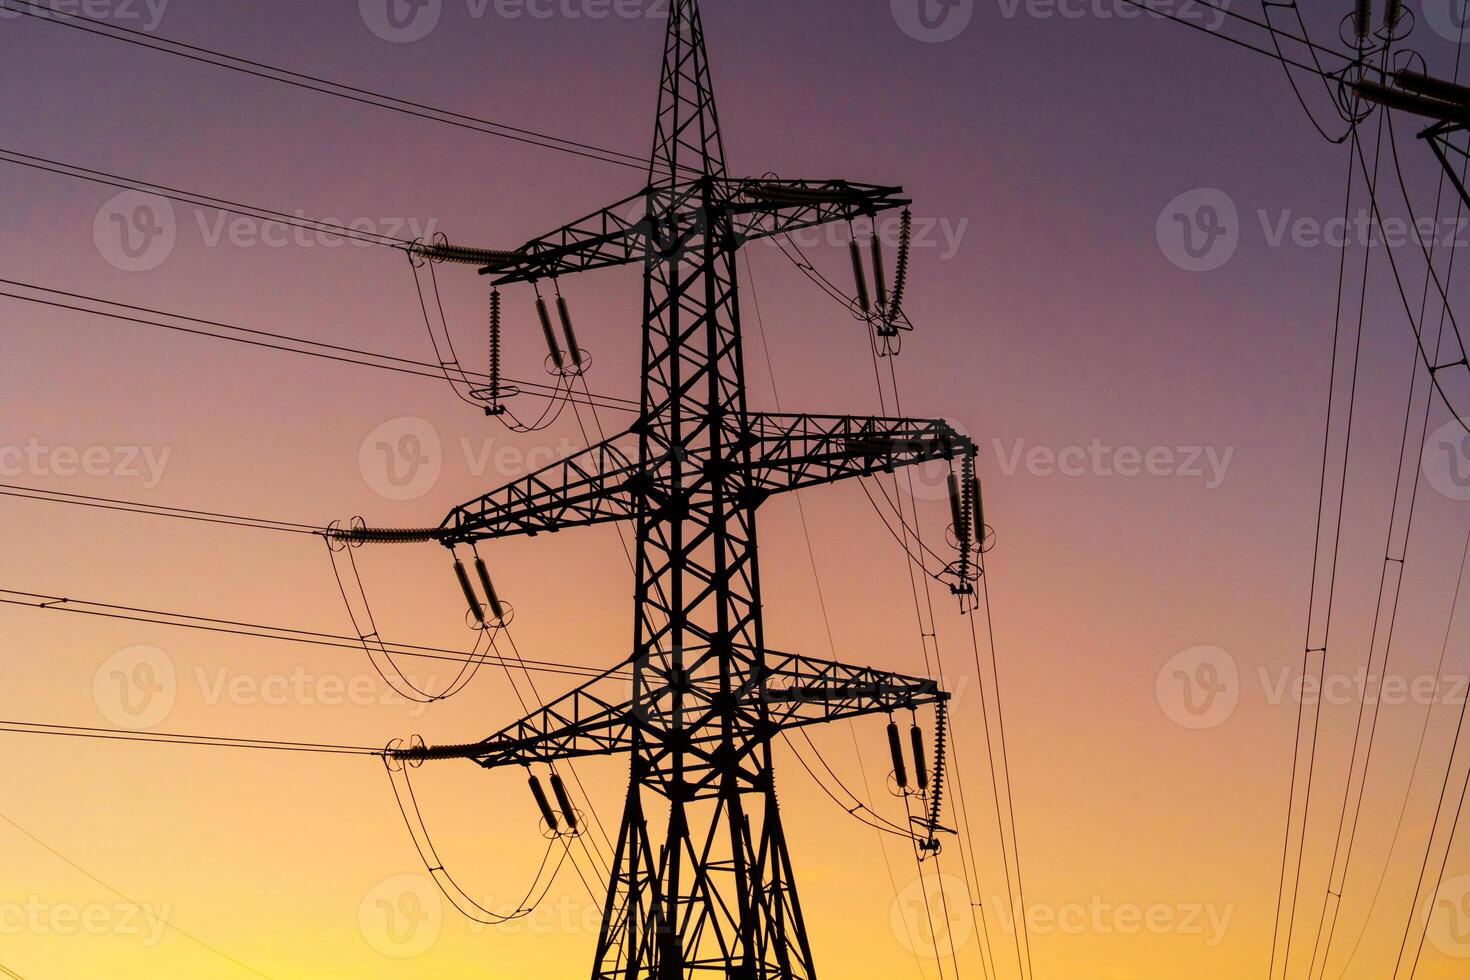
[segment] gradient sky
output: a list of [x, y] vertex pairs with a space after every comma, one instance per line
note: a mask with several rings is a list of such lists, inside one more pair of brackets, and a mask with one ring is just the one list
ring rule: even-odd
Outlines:
[[[1341, 210], [1347, 151], [1318, 137], [1271, 60], [1174, 23], [1121, 15], [1115, 3], [979, 0], [958, 37], [932, 44], [903, 31], [904, 0], [706, 0], [703, 13], [732, 171], [904, 184], [919, 225], [907, 308], [916, 326], [897, 365], [907, 415], [952, 418], [976, 438], [997, 545], [989, 560], [997, 647], [1036, 978], [1231, 980], [1267, 971], [1297, 706], [1270, 693], [1301, 666], [1339, 250], [1309, 236]], [[396, 944], [381, 910], [422, 885], [423, 871], [377, 761], [3, 735], [8, 768], [0, 815], [0, 961], [28, 978], [235, 978], [252, 974], [175, 932], [156, 935], [127, 906], [167, 909], [174, 925], [272, 979], [580, 976], [596, 939], [587, 890], [564, 873], [537, 917], [512, 929], [472, 926], [428, 893], [418, 943]], [[570, 416], [540, 435], [514, 436], [455, 399], [448, 386], [0, 299], [0, 447], [38, 447], [39, 457], [2, 482], [319, 524], [360, 514], [377, 525], [434, 525], [450, 507], [584, 442]], [[0, 17], [3, 147], [286, 211], [443, 231], [454, 241], [506, 248], [638, 189], [639, 173], [369, 108], [26, 18]], [[206, 47], [635, 154], [649, 146], [663, 24], [657, 16], [589, 18], [581, 0], [557, 0], [548, 19], [447, 0], [427, 37], [394, 44], [370, 30], [372, 1], [174, 0], [163, 6], [100, 0], [99, 16]], [[334, 704], [333, 685], [377, 683], [361, 655], [0, 606], [0, 718], [125, 727], [111, 682], [140, 645], [177, 678], [166, 715], [134, 719], [157, 730], [372, 745], [416, 732], [437, 743], [482, 738], [520, 713], [504, 674], [487, 670], [457, 699], [423, 712], [380, 695]], [[107, 237], [110, 188], [3, 164], [0, 227], [6, 278], [415, 358], [432, 359], [403, 255], [386, 249], [217, 240], [219, 214], [177, 206], [174, 249], [155, 269], [124, 271]], [[0, 587], [333, 632], [351, 629], [319, 540], [0, 498]], [[761, 514], [768, 635], [772, 646], [917, 673], [924, 666], [902, 557], [855, 485], [803, 495], [832, 646], [794, 503], [774, 502]], [[818, 965], [828, 978], [940, 977], [913, 931], [913, 857], [841, 813], [783, 749], [779, 784]], [[1406, 920], [1459, 705], [1441, 698], [1410, 790], [1425, 704], [1386, 704], [1328, 976], [1384, 978]], [[1415, 347], [1381, 247], [1372, 250], [1330, 672], [1349, 677], [1364, 663]], [[876, 415], [879, 406], [863, 331], [767, 246], [755, 246], [745, 293], [752, 407], [792, 410]], [[615, 531], [602, 528], [486, 548], [525, 656], [602, 667], [627, 654], [632, 583]], [[418, 771], [415, 785], [442, 855], [468, 891], [499, 904], [518, 900], [542, 852], [522, 774], [448, 762]], [[1018, 976], [968, 624], [941, 595], [938, 631], [990, 940], [1003, 978]], [[1393, 648], [1397, 675], [1434, 675], [1467, 528], [1465, 505], [1437, 469], [1420, 490]], [[464, 647], [462, 604], [440, 549], [364, 550], [361, 570], [386, 636]], [[637, 395], [638, 274], [619, 269], [564, 283], [601, 394]], [[1292, 975], [1301, 975], [1322, 901], [1357, 704], [1327, 705]], [[1221, 648], [1238, 673], [1235, 710], [1204, 730], [1182, 726], [1167, 690], [1171, 657], [1201, 646]], [[1166, 205], [1200, 188], [1236, 207], [1234, 256], [1210, 272], [1175, 265]], [[881, 718], [813, 734], [832, 768], [890, 818]], [[410, 501], [386, 498], [370, 446], [412, 423], [439, 440], [439, 476]], [[484, 284], [469, 268], [441, 267], [446, 309], [467, 362], [482, 368]], [[1168, 474], [1055, 473], [1044, 456], [1095, 443], [1109, 450], [1169, 449]], [[508, 289], [508, 371], [529, 377], [542, 359], [529, 295]], [[1405, 179], [1419, 211], [1431, 210], [1439, 171], [1406, 117], [1397, 121]], [[1441, 9], [1428, 0], [1409, 44], [1445, 76], [1457, 63]], [[625, 763], [595, 759], [577, 766], [604, 822], [617, 822]], [[1439, 929], [1418, 976], [1462, 976], [1470, 945]], [[842, 230], [807, 247], [808, 258], [845, 286]], [[100, 447], [107, 473], [57, 475], [65, 451]], [[942, 493], [926, 473], [919, 511], [932, 540], [946, 521]], [[1412, 244], [1393, 249], [1412, 298], [1424, 289], [1423, 257]], [[962, 975], [981, 976], [981, 939], [955, 922]], [[1448, 862], [1452, 899], [1469, 891], [1470, 851], [1462, 838]], [[1333, 40], [1347, 1], [1314, 4], [1313, 36]], [[1464, 622], [1455, 622], [1444, 672], [1470, 673]], [[157, 479], [123, 465], [135, 449], [163, 465]], [[256, 696], [297, 677], [310, 695]], [[1162, 916], [1162, 928], [1130, 928], [1130, 910]], [[1321, 87], [1304, 86], [1315, 112], [1332, 120]], [[1213, 25], [1207, 9], [1176, 2], [1179, 15]], [[1385, 176], [1385, 209], [1402, 213], [1396, 182]], [[96, 916], [94, 930], [68, 925], [68, 909]], [[757, 342], [755, 297], [772, 359]], [[538, 676], [543, 695], [573, 682]], [[1388, 846], [1408, 794], [1399, 849]]]

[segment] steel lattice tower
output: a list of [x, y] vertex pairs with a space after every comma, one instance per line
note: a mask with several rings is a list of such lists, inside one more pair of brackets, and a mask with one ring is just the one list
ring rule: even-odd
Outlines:
[[771, 740], [784, 729], [947, 701], [935, 681], [770, 650], [763, 637], [756, 512], [773, 494], [937, 459], [973, 466], [974, 444], [941, 421], [752, 413], [747, 405], [736, 267], [737, 250], [747, 241], [905, 206], [901, 189], [828, 180], [731, 179], [727, 174], [697, 0], [671, 0], [648, 186], [635, 195], [509, 252], [491, 253], [483, 271], [498, 284], [530, 282], [612, 265], [644, 264], [641, 413], [631, 430], [453, 510], [434, 536], [448, 547], [610, 521], [630, 521], [636, 529], [636, 606], [632, 657], [609, 672], [479, 743], [410, 750], [414, 758], [469, 758], [488, 768], [617, 753], [630, 755], [630, 778], [592, 975], [595, 980], [682, 980], [706, 975], [756, 980], [810, 980], [816, 975], [775, 790]]

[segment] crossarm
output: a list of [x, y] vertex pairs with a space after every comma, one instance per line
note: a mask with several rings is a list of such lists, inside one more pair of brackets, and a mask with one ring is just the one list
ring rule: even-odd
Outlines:
[[631, 703], [622, 696], [629, 690], [627, 669], [620, 667], [603, 674], [552, 703], [528, 715], [487, 738], [477, 743], [401, 749], [395, 755], [411, 760], [471, 759], [486, 769], [630, 751], [638, 716]]
[[734, 182], [728, 189], [728, 210], [738, 239], [746, 241], [776, 236], [831, 222], [846, 221], [907, 205], [911, 202], [902, 196], [902, 188], [856, 183], [840, 180], [797, 180], [757, 179]]
[[865, 715], [911, 709], [948, 700], [950, 696], [933, 680], [791, 654], [772, 652], [768, 658], [764, 697], [772, 724], [784, 730]]
[[643, 260], [653, 245], [651, 238], [652, 225], [645, 216], [645, 192], [640, 192], [528, 242], [504, 259], [481, 269], [481, 274], [494, 276], [497, 284], [531, 281], [560, 274], [621, 265]]
[[[674, 707], [674, 688], [658, 682], [660, 672], [623, 664], [477, 743], [401, 749], [393, 754], [409, 761], [469, 759], [486, 768], [631, 752], [639, 735], [649, 744], [665, 743], [673, 738], [700, 757], [710, 758], [725, 732], [716, 709], [720, 687], [718, 676], [687, 677], [682, 686], [685, 707]], [[736, 686], [739, 724], [756, 739], [783, 730], [871, 714], [905, 710], [950, 699], [934, 680], [767, 650], [764, 667]], [[695, 665], [713, 662], [708, 649]]]
[[[481, 274], [493, 276], [497, 284], [532, 281], [583, 271], [641, 262], [651, 256], [669, 255], [693, 241], [710, 223], [704, 212], [703, 188], [695, 181], [653, 193], [647, 189], [530, 241], [511, 253], [498, 253], [496, 261], [481, 268]], [[903, 189], [840, 181], [756, 179], [720, 181], [714, 189], [714, 206], [728, 218], [736, 241], [746, 241], [784, 234], [833, 221], [847, 221], [910, 203], [900, 196]], [[661, 216], [657, 223], [648, 217], [650, 209]], [[670, 214], [677, 234], [667, 229]]]
[[483, 539], [537, 533], [631, 518], [639, 486], [637, 462], [610, 440], [592, 446], [454, 509], [442, 523], [440, 540], [449, 545]]
[[749, 425], [755, 442], [752, 487], [769, 494], [889, 471], [898, 466], [908, 466], [974, 452], [973, 442], [942, 420], [806, 415], [752, 414]]

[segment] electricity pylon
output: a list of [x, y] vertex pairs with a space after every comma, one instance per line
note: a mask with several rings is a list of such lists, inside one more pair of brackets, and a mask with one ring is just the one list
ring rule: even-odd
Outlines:
[[[753, 413], [747, 407], [736, 263], [738, 248], [752, 240], [905, 206], [901, 189], [829, 180], [731, 179], [727, 173], [697, 0], [672, 0], [654, 142], [645, 190], [510, 252], [477, 252], [496, 285], [529, 282], [615, 265], [644, 264], [641, 412], [631, 430], [454, 509], [433, 536], [447, 547], [613, 521], [631, 521], [636, 534], [636, 601], [632, 659], [477, 744], [406, 749], [406, 759], [468, 758], [487, 768], [619, 753], [630, 756], [630, 778], [592, 974], [594, 980], [683, 980], [703, 974], [753, 980], [810, 980], [816, 976], [775, 791], [771, 740], [786, 729], [947, 701], [937, 682], [769, 650], [763, 632], [755, 513], [772, 495], [938, 459], [956, 460], [972, 476], [975, 445], [942, 421]], [[957, 518], [963, 590], [974, 526], [963, 514]], [[660, 841], [647, 823], [654, 806], [668, 813]]]

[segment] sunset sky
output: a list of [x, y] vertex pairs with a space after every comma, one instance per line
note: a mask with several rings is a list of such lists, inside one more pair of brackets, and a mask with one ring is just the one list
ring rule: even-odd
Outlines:
[[[1192, 0], [1153, 0], [1202, 32], [1110, 0], [961, 0], [936, 29], [918, 27], [916, 0], [702, 0], [715, 88], [732, 173], [902, 184], [914, 201], [915, 239], [906, 310], [915, 325], [895, 366], [906, 416], [949, 419], [974, 438], [996, 544], [986, 561], [1032, 961], [1022, 975], [969, 620], [936, 584], [937, 641], [956, 732], [950, 827], [967, 822], [983, 912], [972, 919], [957, 841], [920, 875], [908, 845], [852, 820], [778, 742], [778, 787], [818, 969], [835, 980], [984, 977], [1054, 980], [1267, 980], [1287, 808], [1342, 249], [1347, 249], [1343, 338], [1355, 336], [1365, 249], [1369, 262], [1322, 726], [1290, 975], [1304, 978], [1327, 891], [1417, 350], [1388, 256], [1432, 339], [1439, 311], [1419, 243], [1366, 232], [1367, 197], [1358, 174], [1344, 244], [1339, 232], [1349, 151], [1320, 137], [1272, 59], [1209, 35], [1221, 31], [1269, 48], [1268, 34]], [[505, 928], [468, 923], [431, 887], [378, 759], [0, 733], [0, 963], [29, 980], [574, 977], [588, 974], [603, 886], [580, 847], [533, 916]], [[603, 409], [519, 436], [458, 399], [447, 385], [0, 297], [0, 484], [320, 525], [361, 515], [373, 526], [435, 526], [452, 507], [587, 444], [579, 423], [620, 432], [632, 416]], [[303, 90], [6, 11], [0, 0], [1, 149], [408, 238], [440, 232], [456, 243], [505, 249], [639, 190], [645, 174]], [[387, 21], [386, 0], [50, 0], [110, 24], [629, 154], [649, 149], [668, 0], [428, 0], [407, 32]], [[391, 696], [362, 653], [0, 604], [0, 720], [378, 747], [417, 732], [432, 744], [475, 741], [523, 714], [504, 670], [487, 666], [457, 698], [424, 708]], [[175, 203], [161, 250], [130, 255], [117, 232], [137, 203], [113, 188], [8, 163], [0, 152], [0, 292], [53, 299], [17, 282], [407, 358], [434, 361], [405, 257]], [[1382, 980], [1433, 906], [1418, 978], [1462, 977], [1470, 958], [1470, 827], [1453, 842], [1439, 903], [1429, 901], [1470, 754], [1456, 757], [1424, 892], [1414, 893], [1470, 670], [1470, 607], [1449, 618], [1469, 526], [1470, 457], [1451, 410], [1433, 402], [1388, 671], [1408, 688], [1444, 673], [1438, 694], [1384, 696], [1360, 822], [1324, 978]], [[321, 539], [0, 496], [0, 589], [343, 635], [353, 630]], [[926, 670], [905, 558], [855, 481], [773, 501], [760, 512], [767, 642], [774, 648], [916, 674]], [[740, 263], [752, 408], [875, 416], [881, 411], [865, 329], [763, 242]], [[633, 578], [616, 530], [600, 527], [483, 545], [524, 657], [603, 670], [630, 653]], [[470, 895], [496, 908], [520, 901], [546, 849], [524, 773], [448, 761], [414, 771], [414, 787], [441, 857]], [[356, 552], [383, 636], [458, 651], [474, 643], [445, 551], [421, 544]], [[563, 280], [598, 395], [637, 398], [641, 277], [628, 267]], [[837, 775], [885, 818], [906, 819], [888, 790], [883, 718], [815, 729], [811, 739]], [[485, 281], [466, 265], [435, 269], [458, 350], [472, 369], [485, 369]], [[1450, 78], [1460, 63], [1449, 0], [1414, 0], [1411, 48], [1431, 73]], [[527, 287], [506, 289], [506, 372], [539, 380], [545, 353]], [[1441, 172], [1410, 115], [1393, 117], [1403, 178], [1417, 214], [1432, 215]], [[601, 823], [616, 830], [628, 768], [615, 757], [575, 765]], [[945, 553], [943, 470], [918, 470], [915, 495], [928, 544]], [[850, 289], [844, 225], [802, 236], [804, 257]], [[1448, 185], [1434, 239], [1439, 271], [1470, 238]], [[411, 436], [427, 456], [410, 487], [389, 480], [381, 448]], [[1311, 36], [1336, 49], [1349, 0], [1311, 0]], [[1386, 134], [1379, 198], [1386, 217], [1406, 214]], [[1217, 676], [1227, 697], [1202, 717], [1180, 683]], [[921, 897], [939, 887], [960, 912], [929, 937]], [[1330, 136], [1344, 129], [1319, 81], [1297, 77]], [[1450, 402], [1470, 407], [1470, 375], [1440, 373]], [[984, 694], [993, 727], [996, 690], [980, 615]], [[538, 673], [542, 698], [581, 681]], [[1417, 441], [1426, 392], [1419, 372], [1410, 429]], [[449, 663], [426, 661], [429, 686], [449, 680]], [[1371, 154], [1378, 116], [1361, 127]]]

